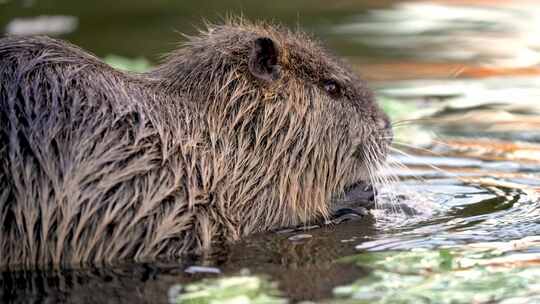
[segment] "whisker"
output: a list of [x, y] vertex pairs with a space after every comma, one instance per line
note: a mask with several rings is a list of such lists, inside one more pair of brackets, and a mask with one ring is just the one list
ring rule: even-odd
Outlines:
[[[383, 164], [382, 160], [380, 163], [379, 161], [379, 167], [381, 171], [384, 170], [388, 172], [384, 177], [390, 187], [394, 188], [399, 182], [400, 180], [397, 174], [393, 174], [393, 172], [389, 170], [390, 168], [388, 162], [384, 162]], [[401, 207], [402, 206], [398, 204], [398, 198], [396, 194], [398, 192], [394, 191], [390, 191], [390, 202], [392, 206], [396, 206], [399, 208], [394, 208], [394, 210], [401, 212], [403, 211]], [[379, 149], [381, 149], [380, 147], [379, 145]]]
[[391, 125], [392, 127], [401, 125], [406, 124], [411, 124], [417, 122], [427, 121], [431, 121], [434, 119], [432, 118], [418, 118], [414, 119], [405, 119], [396, 121], [391, 123]]
[[443, 157], [446, 156], [440, 153], [436, 152], [435, 152], [426, 148], [424, 148], [410, 144], [398, 141], [394, 141], [393, 144], [399, 145], [402, 146], [415, 150], [423, 151], [438, 156]]
[[449, 148], [453, 148], [453, 146], [443, 141], [434, 139], [431, 139], [432, 142], [438, 144]]
[[[422, 164], [431, 168], [437, 171], [438, 172], [443, 174], [447, 176], [458, 177], [458, 175], [452, 173], [442, 169], [434, 165], [428, 163], [424, 161], [420, 160]], [[389, 147], [390, 150], [397, 153], [402, 155], [411, 159], [415, 159], [414, 156], [413, 156], [394, 147]]]
[[[414, 170], [408, 167], [398, 160], [393, 158], [388, 158], [387, 161], [387, 168], [394, 169], [390, 166], [394, 166], [394, 165], [400, 169], [405, 171], [410, 172], [410, 173], [409, 177], [419, 181], [423, 183], [427, 181], [421, 176], [414, 174]], [[395, 174], [397, 178], [397, 176], [395, 173], [394, 176]]]
[[[378, 142], [372, 142], [372, 145], [370, 145], [370, 155], [371, 163], [377, 174], [373, 174], [374, 179], [378, 185], [388, 188], [396, 184], [399, 180], [396, 175], [388, 174], [389, 172], [387, 169], [387, 174], [380, 174], [380, 172], [383, 172], [384, 164], [382, 156], [383, 156], [382, 149]], [[389, 205], [392, 212], [398, 212], [402, 211], [397, 208], [398, 204], [396, 204], [397, 198], [394, 191], [387, 191], [386, 193], [389, 197]], [[381, 203], [379, 195], [375, 203], [377, 207], [381, 208], [383, 204]]]
[[[393, 136], [380, 136], [376, 138], [382, 140], [392, 140], [392, 143], [398, 143], [404, 145], [410, 144], [403, 141], [398, 140]], [[453, 148], [453, 146], [452, 145], [441, 140], [431, 138], [428, 140], [432, 143], [435, 143], [449, 148]], [[417, 148], [417, 146], [411, 146], [411, 148]]]

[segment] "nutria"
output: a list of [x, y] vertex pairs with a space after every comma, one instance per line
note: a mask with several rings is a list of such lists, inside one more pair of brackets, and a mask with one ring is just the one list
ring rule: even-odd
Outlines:
[[7, 37], [0, 40], [0, 224], [0, 265], [26, 267], [133, 260], [138, 261], [203, 252], [216, 242], [236, 240], [251, 233], [297, 225], [329, 216], [335, 199], [344, 196], [346, 190], [369, 179], [370, 173], [385, 156], [391, 139], [391, 128], [387, 116], [380, 110], [367, 86], [340, 61], [303, 33], [264, 23], [255, 24], [236, 19], [220, 25], [211, 25], [170, 55], [152, 71], [140, 74], [128, 73], [113, 69], [94, 56], [68, 43], [44, 37]]

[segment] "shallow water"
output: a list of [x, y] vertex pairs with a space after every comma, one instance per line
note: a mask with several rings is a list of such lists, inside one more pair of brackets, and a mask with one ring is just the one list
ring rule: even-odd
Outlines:
[[[116, 1], [19, 1], [0, 1], [0, 27], [7, 31], [9, 23], [18, 18], [22, 22], [10, 31], [29, 29], [26, 17], [40, 15], [74, 16], [75, 19], [43, 19], [37, 28], [64, 31], [62, 36], [104, 57], [113, 54], [129, 57], [144, 57], [155, 63], [156, 55], [171, 49], [179, 36], [173, 30], [191, 32], [202, 16], [216, 20], [218, 15], [242, 12], [251, 19], [268, 16], [293, 26], [297, 23], [311, 31], [352, 62], [357, 70], [370, 80], [381, 101], [395, 120], [418, 119], [395, 127], [397, 152], [391, 155], [385, 174], [398, 177], [399, 182], [381, 186], [378, 201], [380, 207], [364, 218], [324, 228], [278, 232], [260, 235], [220, 249], [203, 259], [94, 267], [60, 272], [5, 272], [0, 275], [0, 302], [167, 303], [172, 285], [194, 283], [206, 278], [254, 275], [277, 284], [281, 299], [352, 303], [360, 301], [392, 303], [390, 286], [383, 294], [358, 288], [358, 283], [378, 271], [375, 262], [361, 262], [365, 256], [423, 249], [425, 260], [442, 248], [449, 248], [454, 256], [478, 247], [511, 247], [504, 250], [504, 265], [537, 273], [540, 245], [529, 237], [540, 235], [540, 102], [539, 5], [531, 1], [453, 1], [412, 2], [404, 1], [315, 1], [273, 1], [271, 5], [244, 1], [222, 1], [218, 4], [207, 1], [150, 2]], [[538, 276], [523, 276], [519, 272], [499, 285], [487, 284], [493, 289], [513, 288], [524, 293], [497, 295], [478, 289], [477, 303], [513, 301], [517, 303], [539, 302]], [[437, 294], [431, 288], [422, 300], [427, 303], [445, 303]], [[405, 282], [408, 274], [389, 271]], [[526, 283], [517, 287], [507, 282], [526, 279]], [[451, 290], [455, 294], [467, 294], [462, 286]], [[455, 303], [468, 303], [474, 298], [455, 299]], [[403, 297], [404, 303], [414, 303], [419, 299]], [[487, 265], [501, 264], [485, 258]], [[458, 267], [454, 274], [465, 269]]]

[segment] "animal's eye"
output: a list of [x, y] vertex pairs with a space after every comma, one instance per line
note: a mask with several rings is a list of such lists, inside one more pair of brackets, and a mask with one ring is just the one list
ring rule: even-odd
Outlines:
[[341, 97], [341, 89], [338, 83], [334, 80], [325, 80], [323, 83], [323, 87], [326, 92], [331, 96], [335, 98]]

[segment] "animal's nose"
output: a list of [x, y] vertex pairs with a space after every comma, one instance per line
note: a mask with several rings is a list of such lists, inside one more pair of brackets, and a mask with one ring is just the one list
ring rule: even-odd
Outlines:
[[386, 130], [391, 128], [391, 122], [389, 118], [385, 116], [384, 116], [377, 119], [377, 125], [380, 130]]
[[380, 116], [382, 117], [378, 117], [376, 122], [379, 129], [379, 133], [380, 131], [384, 139], [388, 144], [392, 143], [393, 139], [393, 134], [392, 125], [390, 119], [385, 115]]

